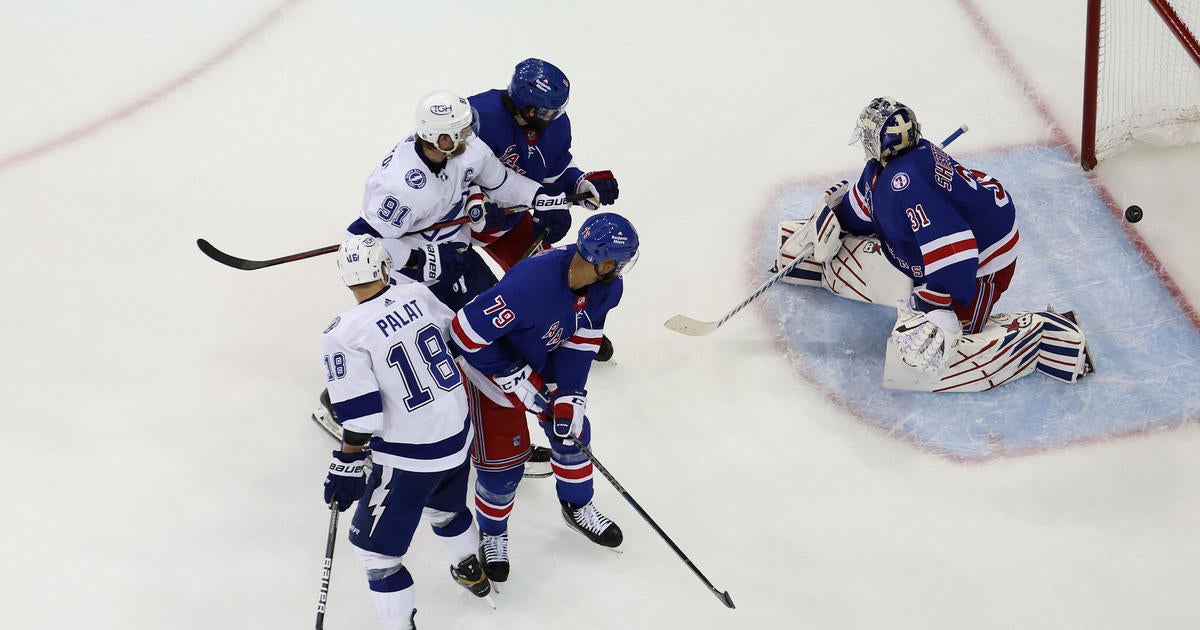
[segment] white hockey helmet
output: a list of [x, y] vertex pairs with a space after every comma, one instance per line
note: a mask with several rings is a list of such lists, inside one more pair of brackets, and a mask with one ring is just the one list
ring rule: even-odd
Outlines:
[[348, 287], [387, 279], [391, 275], [393, 268], [393, 259], [381, 240], [370, 235], [352, 235], [345, 240], [338, 249], [338, 267], [344, 282]]
[[454, 144], [450, 151], [442, 151], [448, 154], [467, 141], [472, 134], [478, 132], [478, 115], [466, 99], [446, 90], [439, 90], [425, 95], [419, 101], [415, 111], [416, 131], [418, 137], [437, 147], [439, 136], [448, 135]]

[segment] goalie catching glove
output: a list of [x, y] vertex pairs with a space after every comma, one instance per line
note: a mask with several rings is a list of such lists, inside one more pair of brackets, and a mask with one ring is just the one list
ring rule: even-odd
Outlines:
[[961, 325], [954, 311], [949, 309], [937, 309], [927, 312], [914, 312], [906, 303], [898, 308], [898, 319], [890, 337], [896, 342], [901, 361], [905, 364], [931, 375], [940, 373], [949, 362], [950, 352], [962, 335]]
[[554, 438], [566, 445], [574, 444], [574, 438], [582, 433], [585, 415], [586, 401], [586, 391], [581, 389], [562, 392], [555, 398], [553, 406], [553, 423], [552, 427]]
[[492, 375], [492, 379], [500, 388], [514, 405], [536, 414], [540, 414], [549, 408], [549, 391], [541, 377], [528, 364], [516, 363], [508, 368]]
[[[780, 247], [781, 254], [793, 259], [802, 257], [820, 263], [825, 263], [832, 259], [841, 247], [841, 227], [836, 215], [832, 208], [837, 206], [845, 195], [849, 186], [848, 182], [843, 180], [823, 193], [823, 205], [810, 219]], [[813, 249], [809, 255], [803, 257], [806, 247], [811, 244]]]

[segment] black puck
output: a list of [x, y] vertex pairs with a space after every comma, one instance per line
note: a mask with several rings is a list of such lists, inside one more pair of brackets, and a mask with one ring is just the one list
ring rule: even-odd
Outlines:
[[1138, 223], [1143, 217], [1143, 211], [1138, 205], [1130, 205], [1125, 211], [1125, 219], [1131, 223]]

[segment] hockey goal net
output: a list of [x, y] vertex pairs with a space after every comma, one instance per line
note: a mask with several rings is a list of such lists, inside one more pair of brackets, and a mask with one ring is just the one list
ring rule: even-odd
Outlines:
[[1088, 0], [1081, 165], [1087, 170], [1134, 140], [1159, 145], [1172, 145], [1200, 141], [1200, 47], [1195, 33], [1200, 32], [1200, 0]]

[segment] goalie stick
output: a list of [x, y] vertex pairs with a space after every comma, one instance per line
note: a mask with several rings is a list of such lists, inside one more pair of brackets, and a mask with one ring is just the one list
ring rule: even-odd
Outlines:
[[728, 591], [721, 591], [717, 589], [671, 539], [665, 532], [633, 498], [604, 466], [596, 458], [589, 447], [582, 442], [575, 434], [570, 436], [591, 461], [594, 466], [628, 502], [637, 512], [671, 548], [676, 554], [726, 607], [734, 609], [735, 605]]
[[[233, 268], [243, 270], [255, 270], [336, 252], [340, 245], [331, 245], [315, 249], [265, 260], [250, 260], [231, 255], [218, 249], [204, 238], [198, 238], [197, 245], [202, 252], [214, 261]], [[451, 227], [469, 222], [470, 217], [465, 216], [454, 219], [435, 223], [423, 229], [406, 233], [405, 236]], [[566, 195], [566, 201], [570, 203], [578, 202], [591, 197], [590, 193], [585, 192]], [[506, 215], [524, 211], [529, 209], [523, 206], [514, 206], [505, 210]]]
[[[807, 244], [792, 262], [780, 269], [759, 287], [748, 297], [717, 320], [711, 321], [702, 321], [680, 314], [674, 316], [665, 322], [664, 326], [672, 331], [691, 336], [704, 336], [714, 331], [779, 281], [813, 252], [813, 244]], [[963, 124], [953, 132], [942, 142], [941, 146], [947, 146], [968, 130], [968, 126]]]

